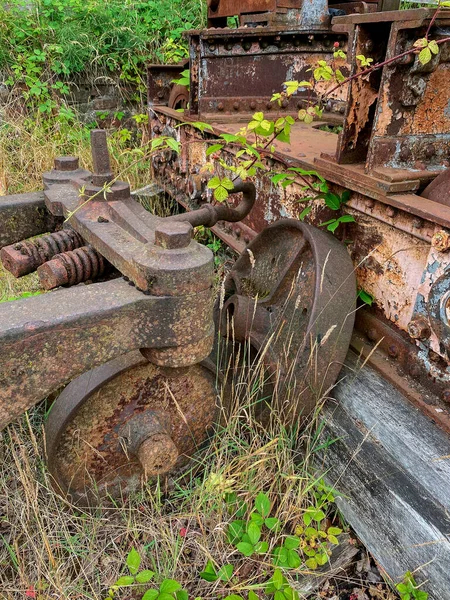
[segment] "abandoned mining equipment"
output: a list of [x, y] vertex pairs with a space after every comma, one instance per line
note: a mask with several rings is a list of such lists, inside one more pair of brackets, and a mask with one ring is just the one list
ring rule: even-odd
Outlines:
[[[79, 502], [103, 492], [118, 497], [138, 487], [144, 478], [177, 472], [205, 440], [218, 419], [216, 365], [209, 359], [214, 339], [213, 313], [215, 294], [212, 251], [192, 239], [193, 226], [213, 227], [218, 221], [234, 223], [246, 217], [254, 206], [256, 193], [253, 183], [236, 182], [232, 194], [243, 194], [236, 208], [206, 204], [198, 210], [164, 218], [149, 213], [130, 194], [129, 184], [113, 179], [104, 130], [94, 130], [91, 135], [94, 173], [79, 169], [77, 158], [57, 158], [53, 172], [43, 174], [45, 192], [6, 197], [1, 202], [1, 262], [16, 277], [37, 270], [43, 287], [52, 293], [0, 305], [0, 424], [2, 428], [40, 400], [70, 381], [53, 405], [46, 429], [48, 465], [59, 488]], [[237, 262], [226, 284], [231, 291], [226, 310], [234, 308], [239, 316], [239, 340], [246, 337], [248, 315], [254, 310], [239, 290], [244, 286], [268, 284], [271, 292], [256, 309], [251, 337], [254, 348], [263, 343], [265, 331], [276, 328], [277, 314], [269, 309], [274, 297], [293, 327], [289, 363], [295, 363], [295, 371], [285, 372], [285, 386], [299, 400], [290, 402], [285, 419], [295, 419], [311, 410], [322, 388], [333, 385], [347, 352], [352, 329], [356, 290], [352, 263], [344, 247], [325, 233], [293, 219], [281, 221], [268, 228], [252, 245], [257, 268], [251, 269], [244, 256]], [[312, 352], [322, 374], [331, 357], [336, 362], [318, 382], [308, 360]], [[346, 299], [337, 310], [329, 311], [326, 307], [339, 285]], [[272, 345], [268, 369], [277, 367], [277, 355], [283, 340]], [[20, 239], [54, 229], [52, 233], [30, 240]], [[316, 343], [331, 329], [327, 339]], [[316, 276], [322, 270], [323, 281]]]
[[[335, 440], [319, 457], [328, 479], [342, 494], [338, 501], [343, 514], [389, 574], [398, 581], [405, 570], [417, 568], [431, 599], [450, 599], [450, 525], [448, 519], [450, 499], [450, 168], [450, 43], [442, 43], [439, 53], [425, 66], [410, 51], [415, 41], [429, 34], [431, 39], [442, 40], [450, 35], [450, 10], [382, 11], [382, 7], [361, 2], [335, 5], [339, 17], [320, 2], [219, 0], [209, 2], [209, 29], [189, 32], [190, 88], [183, 100], [185, 111], [181, 114], [163, 65], [149, 67], [149, 111], [153, 135], [173, 135], [181, 142], [182, 154], [155, 159], [153, 175], [163, 189], [188, 210], [201, 206], [208, 194], [204, 169], [207, 147], [223, 133], [234, 134], [260, 110], [269, 120], [307, 108], [311, 90], [305, 88], [285, 99], [281, 107], [270, 99], [286, 81], [310, 79], [310, 71], [321, 59], [330, 62], [337, 46], [348, 55], [339, 65], [346, 76], [358, 73], [357, 55], [371, 56], [375, 63], [388, 63], [365, 78], [354, 78], [329, 96], [321, 118], [312, 123], [296, 122], [291, 131], [291, 144], [276, 142], [276, 151], [264, 159], [268, 174], [256, 177], [257, 201], [252, 211], [238, 223], [218, 222], [211, 230], [241, 255], [235, 266], [232, 311], [236, 324], [245, 321], [246, 303], [257, 295], [259, 309], [281, 310], [284, 298], [277, 299], [278, 277], [260, 276], [251, 288], [241, 282], [240, 271], [251, 277], [249, 261], [255, 250], [264, 265], [294, 250], [284, 234], [283, 218], [299, 219], [305, 194], [301, 180], [285, 189], [272, 183], [270, 176], [291, 166], [319, 173], [339, 197], [347, 189], [350, 195], [341, 212], [355, 219], [342, 225], [336, 233], [345, 242], [355, 270], [358, 286], [374, 297], [374, 306], [358, 307], [351, 347], [340, 380], [324, 410], [323, 438]], [[335, 216], [319, 199], [305, 219], [312, 228], [304, 241], [316, 259], [316, 279], [334, 252], [315, 241], [322, 223]], [[236, 148], [226, 146], [221, 155], [228, 165], [237, 165]], [[322, 310], [333, 312], [344, 297], [338, 284], [334, 298]], [[269, 320], [260, 319], [255, 342], [267, 333]], [[213, 129], [200, 131], [189, 123], [206, 121]], [[225, 27], [232, 13], [239, 17], [238, 28]], [[218, 165], [215, 173], [222, 177], [228, 172]], [[251, 336], [243, 326], [243, 337]]]

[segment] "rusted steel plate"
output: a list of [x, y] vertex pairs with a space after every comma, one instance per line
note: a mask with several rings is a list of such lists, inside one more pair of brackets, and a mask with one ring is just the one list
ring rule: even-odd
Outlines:
[[31, 193], [5, 196], [0, 198], [0, 248], [29, 237], [52, 231], [62, 221], [55, 217], [46, 209], [43, 192], [35, 192]]
[[140, 487], [143, 480], [153, 476], [175, 471], [184, 465], [207, 437], [209, 429], [213, 426], [217, 415], [215, 381], [215, 370], [210, 370], [201, 364], [181, 369], [170, 369], [150, 364], [138, 353], [132, 352], [84, 374], [69, 384], [55, 402], [46, 425], [46, 442], [49, 468], [59, 488], [65, 493], [69, 492], [74, 501], [79, 502], [104, 494], [119, 498]]
[[[191, 37], [191, 65], [192, 77], [190, 111], [201, 116], [214, 113], [220, 115], [246, 113], [271, 110], [275, 112], [280, 108], [270, 102], [273, 93], [282, 91], [284, 81], [289, 80], [308, 80], [310, 76], [309, 70], [316, 65], [319, 60], [330, 60], [333, 56], [333, 43], [339, 43], [344, 50], [346, 43], [345, 36], [323, 32], [312, 28], [305, 32], [299, 31], [280, 30], [275, 28], [242, 28], [235, 30], [228, 30], [225, 36], [221, 30], [207, 30]], [[295, 113], [303, 106], [302, 99], [311, 98], [311, 90], [306, 88], [285, 102], [281, 110], [290, 113]], [[326, 109], [333, 107], [333, 100], [342, 100], [345, 96], [345, 89], [338, 91], [331, 97]], [[345, 74], [349, 69], [343, 60], [338, 59], [341, 70]], [[253, 83], [250, 87], [244, 84], [249, 80]]]
[[121, 278], [109, 282], [76, 287], [0, 305], [0, 429], [51, 392], [81, 373], [128, 351], [139, 348], [162, 348], [187, 345], [186, 365], [191, 363], [190, 345], [212, 335], [212, 298], [210, 289], [188, 296], [175, 298], [146, 296], [130, 286]]

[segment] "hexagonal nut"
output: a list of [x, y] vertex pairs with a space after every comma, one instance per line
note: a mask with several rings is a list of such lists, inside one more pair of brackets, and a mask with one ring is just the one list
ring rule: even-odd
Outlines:
[[419, 316], [413, 318], [409, 323], [407, 327], [410, 336], [414, 339], [428, 339], [431, 334], [431, 329], [428, 323], [425, 318]]
[[67, 172], [68, 171], [76, 171], [79, 167], [79, 161], [78, 157], [70, 156], [61, 156], [63, 157], [58, 157], [54, 159], [54, 166], [55, 170]]
[[187, 247], [189, 245], [192, 238], [193, 229], [191, 224], [186, 222], [166, 221], [159, 224], [155, 232], [155, 244], [160, 247], [166, 249], [178, 249]]
[[431, 242], [433, 248], [440, 252], [447, 252], [450, 248], [450, 233], [445, 230], [440, 230], [433, 235]]

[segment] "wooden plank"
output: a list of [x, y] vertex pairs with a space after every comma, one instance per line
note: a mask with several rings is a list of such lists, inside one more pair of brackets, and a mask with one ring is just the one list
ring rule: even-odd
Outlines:
[[427, 581], [423, 588], [430, 593], [429, 600], [450, 600], [450, 521], [449, 517], [450, 497], [450, 442], [447, 436], [405, 399], [395, 388], [369, 367], [359, 370], [356, 355], [349, 353], [345, 377], [332, 393], [339, 403], [329, 401], [324, 410], [325, 425], [323, 439], [338, 439], [321, 454], [327, 480], [340, 492], [337, 502], [344, 515], [368, 549], [395, 581], [400, 581], [407, 570], [421, 569], [416, 573], [418, 581]]

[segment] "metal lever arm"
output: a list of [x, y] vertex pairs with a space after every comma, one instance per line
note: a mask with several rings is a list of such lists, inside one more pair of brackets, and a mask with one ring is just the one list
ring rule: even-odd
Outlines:
[[250, 212], [254, 205], [256, 198], [256, 189], [253, 183], [237, 180], [231, 194], [242, 193], [244, 198], [235, 209], [222, 204], [218, 205], [207, 204], [200, 209], [171, 217], [167, 220], [181, 221], [190, 223], [194, 227], [200, 226], [213, 227], [218, 221], [237, 222], [243, 220]]
[[[177, 356], [179, 364], [189, 365], [205, 358], [211, 352], [207, 342], [213, 330], [211, 290], [207, 289], [196, 294], [174, 297], [162, 297], [146, 296], [130, 286], [122, 278], [108, 282], [76, 287], [0, 305], [0, 430], [37, 402], [83, 372], [132, 350], [146, 348], [168, 353], [166, 364], [170, 364], [170, 351], [178, 350]], [[193, 345], [202, 346], [205, 341], [204, 355], [199, 357], [193, 351]]]

